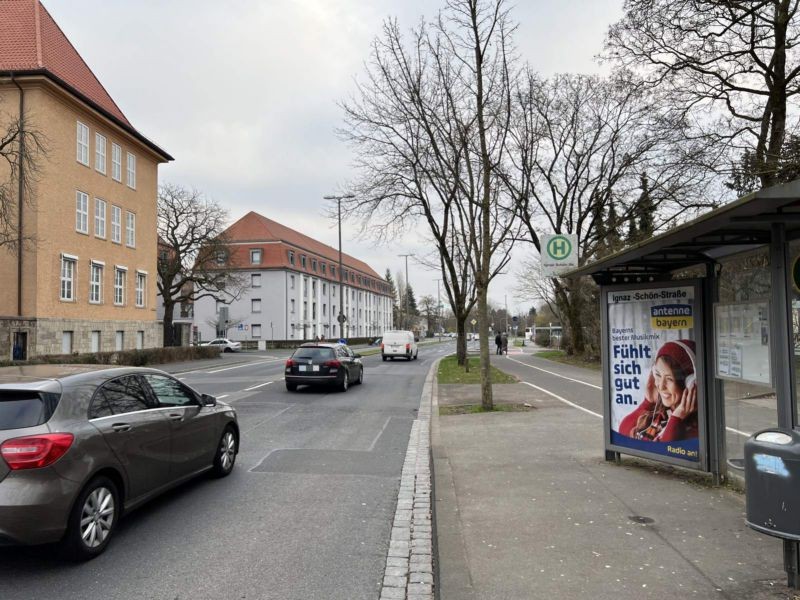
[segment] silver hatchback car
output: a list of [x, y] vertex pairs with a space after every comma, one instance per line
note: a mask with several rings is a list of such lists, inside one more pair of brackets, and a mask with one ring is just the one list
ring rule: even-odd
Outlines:
[[153, 369], [49, 365], [0, 368], [0, 545], [33, 544], [60, 542], [66, 557], [84, 560], [98, 555], [106, 548], [121, 515], [170, 488], [207, 471], [221, 477], [231, 473], [239, 447], [239, 428], [234, 408], [195, 391], [164, 372]]

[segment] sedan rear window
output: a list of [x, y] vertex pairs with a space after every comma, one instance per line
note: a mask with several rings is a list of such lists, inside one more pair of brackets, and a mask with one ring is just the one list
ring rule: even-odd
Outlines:
[[325, 348], [317, 347], [312, 347], [310, 348], [301, 348], [296, 350], [292, 358], [303, 359], [310, 359], [315, 361], [320, 360], [331, 360], [336, 357], [332, 348], [324, 347]]
[[22, 391], [1, 391], [0, 396], [0, 430], [6, 430], [38, 426], [48, 421], [54, 412], [60, 398], [59, 394]]

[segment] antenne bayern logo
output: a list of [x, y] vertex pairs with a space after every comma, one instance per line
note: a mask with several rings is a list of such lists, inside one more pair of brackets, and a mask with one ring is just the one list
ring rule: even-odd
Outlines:
[[547, 254], [554, 260], [563, 260], [569, 257], [572, 251], [572, 245], [569, 239], [563, 236], [556, 236], [550, 239], [546, 247]]

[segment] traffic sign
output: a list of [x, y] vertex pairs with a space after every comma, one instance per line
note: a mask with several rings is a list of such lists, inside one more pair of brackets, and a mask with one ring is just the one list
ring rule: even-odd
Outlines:
[[578, 266], [578, 244], [577, 235], [571, 234], [559, 235], [550, 235], [546, 234], [540, 236], [541, 244], [540, 260], [543, 276], [556, 276], [566, 271], [568, 271]]
[[473, 326], [477, 324], [477, 320], [473, 318], [471, 321], [471, 323]]
[[337, 316], [337, 321], [341, 324], [342, 324], [347, 321], [347, 317], [343, 314], [339, 314], [338, 318]]

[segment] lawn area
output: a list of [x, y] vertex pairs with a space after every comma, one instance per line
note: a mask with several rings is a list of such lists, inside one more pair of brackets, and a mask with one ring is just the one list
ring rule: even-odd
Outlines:
[[601, 363], [598, 361], [587, 361], [579, 357], [568, 355], [563, 350], [547, 350], [535, 353], [534, 356], [545, 359], [581, 367], [596, 370], [601, 370]]
[[[454, 354], [445, 358], [440, 362], [438, 372], [438, 383], [443, 384], [480, 384], [479, 357], [470, 357], [469, 362], [470, 372], [465, 372], [465, 370], [457, 364], [457, 359]], [[492, 376], [491, 377], [493, 384], [518, 383], [516, 378], [492, 366], [491, 369]]]

